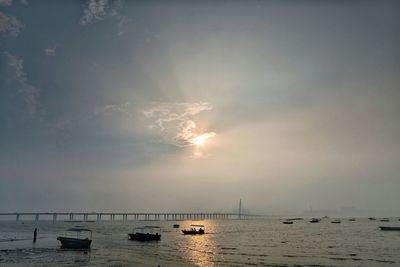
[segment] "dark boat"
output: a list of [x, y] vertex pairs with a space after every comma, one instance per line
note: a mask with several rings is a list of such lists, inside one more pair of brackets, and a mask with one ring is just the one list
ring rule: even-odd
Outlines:
[[284, 221], [281, 223], [286, 224], [293, 224], [293, 221]]
[[386, 231], [400, 231], [400, 227], [383, 226], [382, 226], [378, 227], [381, 229], [379, 230]]
[[128, 233], [129, 236], [131, 240], [142, 241], [159, 241], [161, 238], [161, 228], [157, 226], [146, 226], [142, 227], [135, 227], [133, 233]]
[[354, 218], [350, 218], [349, 221], [356, 221], [356, 219]]
[[183, 234], [186, 235], [200, 235], [205, 234], [205, 226], [203, 225], [189, 225], [192, 227], [188, 230], [186, 229], [182, 230]]
[[78, 249], [86, 248], [90, 248], [92, 240], [92, 231], [89, 229], [87, 229], [79, 227], [75, 227], [66, 230], [64, 235], [62, 236], [58, 236], [57, 238], [61, 243], [61, 247], [63, 248]]
[[341, 220], [340, 219], [336, 219], [330, 222], [333, 223], [337, 224], [341, 223]]
[[388, 218], [384, 218], [379, 221], [383, 222], [389, 222], [389, 219]]
[[371, 221], [375, 221], [376, 219], [377, 218], [371, 217], [367, 218]]
[[321, 220], [317, 218], [313, 218], [308, 222], [313, 223], [319, 223], [320, 221]]
[[174, 223], [173, 228], [179, 228], [181, 226], [179, 224], [175, 224]]

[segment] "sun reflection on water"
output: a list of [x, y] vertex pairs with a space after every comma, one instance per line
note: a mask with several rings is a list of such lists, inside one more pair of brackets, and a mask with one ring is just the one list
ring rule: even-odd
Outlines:
[[[205, 225], [205, 229], [206, 233], [203, 235], [191, 235], [183, 236], [183, 243], [180, 247], [185, 258], [194, 264], [198, 266], [215, 266], [215, 261], [217, 252], [217, 248], [215, 242], [212, 237], [213, 235], [209, 231], [213, 229], [212, 221], [202, 221], [201, 224]], [[187, 227], [190, 225], [188, 223]], [[192, 224], [193, 222], [189, 223]]]

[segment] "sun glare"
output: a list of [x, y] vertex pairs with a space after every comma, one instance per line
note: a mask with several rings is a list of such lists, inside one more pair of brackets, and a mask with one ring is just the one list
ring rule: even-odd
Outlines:
[[206, 137], [204, 135], [201, 135], [197, 136], [195, 139], [194, 137], [193, 143], [198, 146], [199, 146], [203, 145], [206, 141]]

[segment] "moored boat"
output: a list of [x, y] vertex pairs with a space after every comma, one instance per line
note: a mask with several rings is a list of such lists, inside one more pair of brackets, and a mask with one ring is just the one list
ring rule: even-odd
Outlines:
[[63, 248], [78, 249], [86, 248], [90, 248], [92, 240], [92, 231], [89, 229], [87, 229], [79, 227], [73, 227], [75, 228], [70, 228], [65, 231], [64, 235], [61, 235], [56, 238], [61, 242], [61, 247]]
[[386, 226], [380, 226], [380, 228], [379, 226], [380, 230], [385, 231], [400, 231], [400, 227]]
[[159, 241], [161, 238], [161, 228], [157, 226], [145, 226], [143, 227], [138, 227], [134, 228], [133, 232], [128, 234], [131, 240], [142, 241]]
[[284, 224], [293, 224], [293, 221], [287, 220], [281, 222]]
[[337, 224], [341, 223], [341, 220], [340, 219], [336, 219], [330, 222], [332, 223], [336, 223]]
[[186, 235], [200, 235], [205, 234], [205, 226], [203, 225], [195, 225], [193, 224], [189, 226], [191, 227], [190, 229], [186, 229], [182, 230], [183, 234]]
[[179, 224], [175, 224], [174, 223], [173, 228], [179, 228], [181, 226]]
[[383, 218], [379, 221], [384, 222], [388, 222], [391, 221], [387, 218]]
[[308, 222], [313, 223], [319, 223], [320, 221], [321, 220], [317, 218], [313, 218]]
[[371, 221], [375, 221], [376, 219], [377, 218], [371, 217], [367, 218]]

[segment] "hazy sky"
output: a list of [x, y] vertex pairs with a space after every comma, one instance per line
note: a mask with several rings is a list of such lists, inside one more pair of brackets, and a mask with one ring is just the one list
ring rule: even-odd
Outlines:
[[241, 197], [245, 207], [256, 213], [279, 214], [315, 209], [339, 210], [343, 207], [400, 214], [400, 48], [400, 4], [395, 1], [126, 1], [96, 0], [80, 1], [0, 0], [0, 211], [202, 211], [233, 211]]

